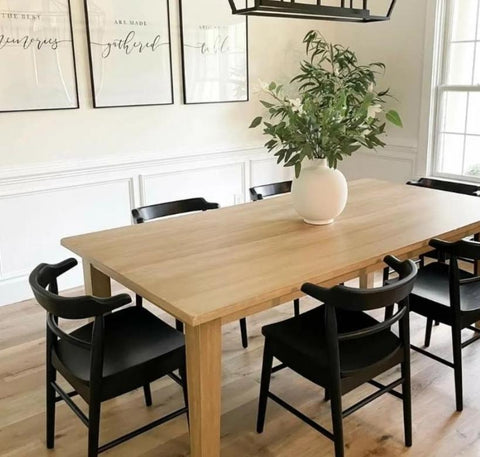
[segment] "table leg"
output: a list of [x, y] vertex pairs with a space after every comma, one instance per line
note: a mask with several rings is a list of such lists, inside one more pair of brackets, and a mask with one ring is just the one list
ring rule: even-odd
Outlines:
[[197, 326], [185, 325], [186, 343], [187, 370], [190, 428], [191, 457], [220, 457], [220, 427], [221, 405], [221, 320], [217, 320]]
[[[477, 276], [479, 275], [480, 267], [480, 261], [476, 260], [475, 262], [474, 260], [474, 275]], [[480, 240], [480, 234], [475, 234], [473, 238], [475, 240], [473, 241], [479, 242]]]
[[111, 285], [110, 278], [106, 275], [95, 268], [93, 265], [86, 261], [83, 261], [84, 282], [85, 286], [85, 294], [100, 297], [111, 297]]
[[373, 288], [374, 286], [374, 272], [367, 272], [363, 270], [360, 275], [359, 279], [360, 284], [360, 288]]

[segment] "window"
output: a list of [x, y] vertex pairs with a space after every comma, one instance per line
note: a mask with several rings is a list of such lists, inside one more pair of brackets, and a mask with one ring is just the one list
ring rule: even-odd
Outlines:
[[441, 33], [443, 41], [439, 65], [440, 72], [436, 89], [436, 103], [437, 111], [434, 142], [433, 175], [459, 179], [480, 180], [480, 0], [444, 0], [444, 16]]

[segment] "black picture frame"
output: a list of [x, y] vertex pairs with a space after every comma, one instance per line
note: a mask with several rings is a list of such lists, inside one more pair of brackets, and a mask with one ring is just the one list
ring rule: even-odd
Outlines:
[[[87, 32], [87, 44], [89, 57], [91, 90], [93, 103], [93, 108], [116, 108], [171, 105], [174, 103], [174, 94], [172, 61], [171, 38], [170, 5], [168, 0], [155, 0], [154, 4], [161, 6], [162, 2], [164, 3], [165, 13], [164, 17], [167, 41], [156, 47], [156, 39], [163, 34], [157, 34], [151, 41], [138, 41], [132, 40], [128, 43], [129, 37], [131, 32], [121, 35], [121, 38], [115, 38], [109, 42], [101, 42], [94, 41], [94, 34], [89, 6], [90, 0], [84, 0], [84, 4]], [[106, 102], [100, 103], [97, 84], [95, 59], [99, 50], [105, 45], [109, 45], [112, 52], [122, 49], [128, 56], [135, 52], [138, 53], [137, 57], [145, 52], [153, 52], [165, 45], [168, 55], [164, 63], [167, 62], [168, 70], [166, 74], [163, 74], [163, 79], [168, 82], [168, 87], [166, 91], [168, 95], [168, 100], [161, 100], [163, 96], [159, 97], [159, 99], [150, 101], [146, 99], [136, 101], [119, 101], [116, 103]], [[148, 24], [150, 20], [142, 19], [122, 18], [121, 13], [117, 16], [114, 15], [109, 19], [115, 21], [113, 25], [137, 27], [142, 27], [131, 23], [137, 23], [144, 22]], [[102, 2], [106, 3], [111, 7], [122, 5], [131, 6], [136, 15], [140, 3], [129, 0], [96, 0], [97, 5]], [[142, 85], [143, 91], [142, 97], [145, 97], [148, 90], [148, 98], [152, 97], [155, 91], [149, 91], [147, 85]], [[127, 93], [131, 94], [127, 87], [122, 92], [118, 94], [118, 97], [125, 97]], [[126, 51], [126, 47], [130, 42], [132, 50], [130, 54]], [[122, 71], [118, 63], [117, 65], [116, 71]], [[116, 22], [122, 20], [127, 22], [116, 24]], [[94, 46], [100, 45], [100, 49], [98, 48], [94, 51]], [[134, 45], [140, 42], [144, 44], [139, 46]], [[139, 82], [136, 78], [132, 83]], [[116, 65], [111, 65], [114, 70]], [[157, 62], [153, 58], [151, 62]], [[151, 72], [143, 72], [144, 75]], [[132, 68], [131, 65], [126, 68]]]
[[[214, 5], [209, 5], [207, 0], [200, 2], [196, 0], [179, 0], [179, 12], [180, 32], [181, 48], [182, 70], [182, 89], [183, 103], [187, 105], [192, 105], [226, 103], [241, 103], [248, 102], [250, 98], [249, 65], [249, 42], [248, 38], [249, 28], [248, 17], [244, 16], [233, 16], [227, 2], [222, 0], [214, 0], [218, 3], [218, 7], [225, 11], [225, 20], [228, 21], [231, 17], [240, 22], [244, 20], [245, 28], [245, 66], [244, 70], [245, 78], [243, 91], [244, 90], [245, 98], [233, 98], [223, 99], [219, 97], [214, 99], [192, 100], [192, 97], [189, 97], [188, 78], [188, 59], [186, 51], [187, 47], [194, 48], [195, 45], [188, 44], [185, 36], [187, 27], [190, 26], [186, 24], [185, 17], [186, 3], [197, 6], [200, 10], [205, 11], [209, 14], [213, 14], [216, 9], [208, 9]], [[199, 22], [196, 26], [203, 27]]]
[[[18, 36], [2, 34], [3, 43], [0, 41], [0, 67], [7, 68], [10, 75], [15, 64], [2, 63], [2, 59], [9, 60], [8, 56], [3, 58], [1, 50], [9, 46], [10, 50], [21, 47], [23, 51], [32, 51], [32, 58], [36, 67], [37, 58], [40, 58], [43, 51], [55, 51], [57, 56], [57, 68], [59, 64], [58, 60], [59, 48], [63, 46], [68, 47], [71, 67], [70, 93], [68, 93], [64, 83], [62, 85], [65, 90], [67, 99], [71, 96], [75, 102], [61, 106], [52, 106], [45, 101], [45, 106], [39, 106], [12, 108], [3, 108], [2, 103], [6, 104], [5, 97], [0, 97], [0, 113], [16, 113], [36, 111], [76, 110], [80, 108], [73, 28], [70, 0], [51, 0], [52, 4], [58, 5], [64, 3], [69, 35], [66, 39], [62, 39], [57, 35], [47, 35], [24, 33], [21, 28], [17, 28]], [[2, 23], [4, 19], [23, 22], [42, 20], [44, 16], [48, 17], [53, 15], [62, 16], [61, 11], [55, 12], [54, 7], [51, 11], [43, 12], [39, 9], [22, 8], [27, 4], [31, 7], [32, 1], [24, 1], [20, 9], [10, 10], [4, 8], [0, 0], [0, 32], [2, 28]], [[20, 82], [22, 76], [29, 72], [19, 71], [15, 82], [23, 92], [27, 91], [24, 85]], [[37, 83], [38, 96], [41, 98], [49, 96], [43, 92], [49, 88], [41, 89]], [[12, 92], [3, 87], [0, 75], [0, 93], [4, 94]], [[35, 67], [35, 77], [38, 78], [38, 69]], [[59, 68], [59, 77], [63, 77]], [[56, 24], [60, 21], [52, 21]], [[59, 31], [54, 28], [55, 33]], [[18, 7], [18, 1], [15, 6]], [[33, 100], [32, 96], [28, 97]]]

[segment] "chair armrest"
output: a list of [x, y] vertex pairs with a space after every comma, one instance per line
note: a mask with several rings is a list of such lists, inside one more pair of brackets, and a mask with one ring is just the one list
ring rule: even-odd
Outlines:
[[52, 269], [57, 273], [57, 277], [63, 274], [73, 268], [78, 264], [78, 261], [74, 258], [69, 258], [56, 264], [51, 265]]
[[432, 239], [429, 241], [429, 245], [435, 249], [445, 252], [451, 253], [453, 249], [453, 247], [457, 244], [454, 242], [450, 242], [442, 240], [435, 238], [436, 239]]
[[90, 317], [94, 317], [103, 315], [128, 304], [132, 302], [131, 296], [125, 293], [111, 297], [105, 298], [95, 297], [91, 297], [98, 306], [98, 310], [95, 312], [95, 308], [93, 308], [94, 312]]
[[463, 258], [475, 260], [480, 260], [480, 242], [476, 241], [468, 240], [463, 239], [458, 241], [453, 242], [449, 242], [437, 239], [432, 239], [429, 244], [436, 249], [453, 257], [459, 258]]
[[205, 206], [207, 210], [216, 209], [220, 208], [220, 205], [218, 203], [214, 203], [206, 201], [205, 204]]
[[310, 296], [322, 302], [325, 302], [328, 298], [330, 294], [330, 289], [323, 287], [310, 283], [306, 283], [301, 286], [301, 291]]

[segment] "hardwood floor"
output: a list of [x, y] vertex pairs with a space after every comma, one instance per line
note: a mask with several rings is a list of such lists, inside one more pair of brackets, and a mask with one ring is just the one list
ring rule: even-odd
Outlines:
[[[401, 402], [391, 396], [384, 396], [346, 419], [344, 425], [347, 457], [409, 456], [422, 457], [480, 457], [480, 393], [478, 388], [480, 376], [480, 342], [464, 349], [464, 396], [465, 410], [461, 413], [455, 413], [453, 370], [412, 351], [412, 368], [414, 435], [413, 448], [404, 448]], [[46, 449], [44, 443], [44, 311], [31, 300], [0, 308], [0, 457], [82, 457], [86, 455], [87, 437], [86, 429], [65, 404], [59, 402], [57, 410], [56, 447], [52, 452]], [[273, 402], [269, 402], [265, 432], [259, 436], [255, 431], [255, 425], [263, 342], [260, 330], [262, 325], [289, 317], [293, 312], [292, 304], [285, 305], [249, 318], [249, 348], [245, 351], [241, 346], [238, 322], [225, 326], [223, 336], [222, 457], [324, 457], [333, 455], [333, 444]], [[164, 379], [152, 384], [154, 407], [145, 408], [141, 390], [105, 403], [102, 412], [101, 442], [109, 440], [181, 406], [183, 393], [170, 379]], [[187, 422], [183, 416], [104, 453], [115, 457], [177, 457], [189, 455]], [[272, 388], [313, 418], [330, 427], [330, 404], [323, 401], [323, 391], [289, 371], [285, 370], [274, 375]], [[450, 332], [446, 326], [434, 327], [431, 349], [450, 357]], [[412, 315], [412, 343], [421, 344], [423, 340], [424, 320]], [[343, 398], [345, 407], [372, 390], [365, 386]], [[305, 298], [300, 306], [305, 310], [316, 304]], [[166, 319], [171, 319], [155, 308], [155, 312]]]

